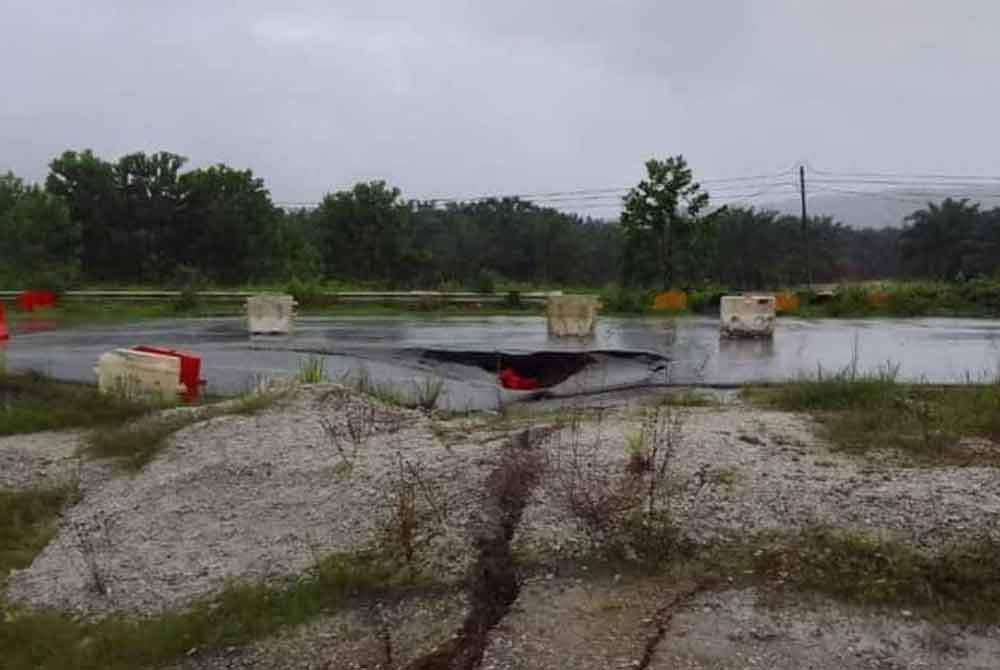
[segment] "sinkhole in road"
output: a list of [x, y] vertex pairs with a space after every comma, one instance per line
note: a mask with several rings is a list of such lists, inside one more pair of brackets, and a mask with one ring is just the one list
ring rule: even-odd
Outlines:
[[610, 350], [580, 351], [551, 351], [517, 352], [429, 349], [421, 352], [421, 360], [426, 363], [443, 363], [473, 367], [495, 376], [501, 386], [513, 390], [551, 389], [564, 383], [586, 370], [603, 372], [606, 376], [615, 377], [615, 368], [622, 364], [639, 364], [645, 373], [652, 374], [666, 369], [668, 359], [660, 355], [646, 352]]

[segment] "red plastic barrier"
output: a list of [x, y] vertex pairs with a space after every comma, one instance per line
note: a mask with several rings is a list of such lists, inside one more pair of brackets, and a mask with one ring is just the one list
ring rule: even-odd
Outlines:
[[16, 301], [18, 308], [24, 311], [34, 311], [38, 309], [46, 309], [54, 306], [57, 298], [53, 292], [44, 290], [39, 291], [29, 290], [17, 296]]
[[9, 329], [6, 320], [4, 305], [0, 302], [0, 340], [5, 340], [9, 338]]
[[538, 379], [520, 376], [517, 372], [510, 368], [503, 368], [499, 375], [501, 385], [505, 388], [513, 390], [531, 390], [538, 389], [540, 386]]
[[191, 353], [150, 346], [141, 345], [132, 347], [132, 350], [142, 352], [176, 357], [180, 359], [180, 383], [186, 388], [183, 397], [186, 402], [191, 402], [197, 399], [203, 382], [200, 378], [201, 360], [199, 356]]

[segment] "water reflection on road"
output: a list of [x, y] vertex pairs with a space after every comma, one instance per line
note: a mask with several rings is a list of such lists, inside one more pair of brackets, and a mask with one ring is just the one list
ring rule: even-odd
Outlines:
[[[191, 350], [201, 354], [209, 385], [228, 392], [248, 387], [256, 377], [293, 373], [307, 351], [326, 354], [328, 376], [332, 378], [365, 368], [374, 378], [407, 382], [437, 374], [449, 381], [454, 406], [495, 404], [498, 395], [492, 377], [460, 366], [435, 366], [420, 358], [422, 350], [527, 351], [634, 350], [659, 353], [671, 359], [669, 378], [672, 383], [734, 384], [786, 380], [853, 365], [863, 372], [891, 365], [906, 380], [945, 383], [992, 380], [1000, 370], [1000, 321], [960, 319], [779, 320], [773, 340], [720, 340], [717, 319], [698, 317], [670, 319], [600, 319], [595, 336], [586, 340], [548, 338], [543, 317], [511, 317], [428, 319], [376, 318], [300, 318], [294, 336], [273, 338], [249, 338], [240, 319], [189, 319], [93, 326], [15, 335], [8, 345], [8, 366], [12, 369], [36, 368], [67, 379], [93, 380], [93, 365], [100, 354], [114, 347], [151, 344]], [[648, 381], [637, 368], [622, 371], [604, 370], [598, 377], [639, 384]]]

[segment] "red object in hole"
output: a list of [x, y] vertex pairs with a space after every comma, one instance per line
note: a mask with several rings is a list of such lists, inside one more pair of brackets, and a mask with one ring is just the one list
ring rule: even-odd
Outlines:
[[53, 307], [56, 301], [56, 296], [52, 291], [42, 290], [38, 291], [32, 290], [24, 292], [17, 296], [16, 301], [18, 308], [24, 311], [33, 311]]
[[9, 338], [9, 331], [6, 319], [4, 305], [0, 302], [0, 340], [5, 340]]
[[531, 390], [538, 389], [540, 385], [537, 379], [521, 376], [514, 370], [510, 368], [505, 368], [500, 371], [499, 377], [502, 387], [513, 390]]
[[201, 358], [191, 353], [150, 346], [141, 345], [132, 347], [132, 350], [146, 353], [150, 353], [176, 357], [180, 359], [180, 383], [186, 388], [183, 397], [186, 402], [191, 402], [197, 399], [200, 391], [200, 387], [203, 382], [200, 378]]

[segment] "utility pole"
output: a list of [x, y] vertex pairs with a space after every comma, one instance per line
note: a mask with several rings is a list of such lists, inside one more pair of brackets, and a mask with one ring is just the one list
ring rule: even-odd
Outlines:
[[805, 276], [808, 288], [812, 289], [812, 276], [810, 258], [810, 248], [806, 202], [805, 175], [805, 169], [804, 165], [800, 165], [799, 175], [800, 179], [801, 213], [801, 226], [804, 248]]

